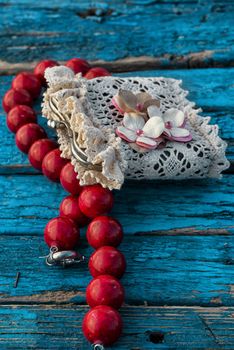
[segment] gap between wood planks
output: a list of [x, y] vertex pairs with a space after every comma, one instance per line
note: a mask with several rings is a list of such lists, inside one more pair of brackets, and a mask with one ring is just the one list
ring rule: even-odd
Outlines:
[[[14, 307], [21, 306], [34, 306], [36, 305], [41, 307], [52, 308], [58, 305], [64, 307], [74, 306], [81, 307], [87, 307], [87, 303], [85, 300], [85, 292], [70, 290], [72, 291], [61, 290], [57, 291], [50, 291], [32, 295], [12, 296], [2, 293], [0, 295], [0, 308], [6, 306]], [[182, 308], [186, 309], [203, 308], [209, 310], [227, 308], [232, 308], [233, 306], [222, 304], [220, 299], [221, 298], [217, 297], [212, 299], [212, 303], [202, 304], [195, 303], [193, 304], [181, 303], [163, 304], [160, 302], [156, 303], [152, 303], [148, 301], [140, 300], [133, 300], [129, 303], [124, 303], [121, 308], [131, 308], [135, 307], [156, 308]], [[83, 298], [83, 301], [75, 301], [76, 298]]]
[[230, 226], [226, 228], [214, 229], [209, 228], [205, 229], [198, 229], [195, 227], [178, 228], [167, 230], [163, 230], [143, 231], [137, 232], [133, 235], [138, 236], [227, 236], [231, 235], [231, 232], [234, 228], [234, 226]]
[[[114, 73], [127, 72], [139, 70], [170, 69], [186, 69], [217, 67], [234, 67], [234, 59], [229, 61], [224, 64], [217, 62], [213, 59], [213, 54], [216, 53], [212, 50], [207, 50], [199, 52], [191, 53], [186, 55], [182, 55], [166, 54], [160, 57], [147, 56], [131, 57], [115, 60], [117, 61], [108, 61], [100, 60], [90, 61], [91, 66], [100, 66], [105, 68], [109, 70]], [[34, 68], [37, 63], [36, 61], [32, 62], [27, 62], [11, 63], [4, 61], [0, 61], [0, 75], [10, 75], [15, 74], [21, 71], [30, 70]], [[64, 60], [59, 62], [63, 64]]]
[[[190, 227], [178, 228], [166, 230], [139, 231], [134, 233], [133, 236], [184, 236], [182, 237], [189, 236], [204, 236], [202, 237], [209, 236], [230, 236], [232, 235], [234, 230], [234, 226], [226, 226], [228, 227], [214, 229], [216, 228], [199, 229], [195, 227]], [[5, 233], [1, 235], [12, 237], [13, 234], [16, 237], [22, 237], [22, 233], [14, 232], [15, 233], [9, 232], [11, 233]], [[30, 233], [29, 236], [32, 237], [38, 237], [38, 233]], [[30, 216], [27, 218], [35, 218]], [[28, 235], [23, 235], [26, 236]]]

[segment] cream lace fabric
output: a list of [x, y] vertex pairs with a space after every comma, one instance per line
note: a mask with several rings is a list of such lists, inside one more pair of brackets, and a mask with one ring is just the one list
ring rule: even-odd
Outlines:
[[[130, 78], [108, 77], [97, 78], [90, 80], [86, 80], [79, 75], [75, 76], [70, 69], [61, 66], [47, 69], [46, 76], [49, 86], [44, 96], [43, 111], [44, 116], [51, 120], [58, 122], [60, 118], [52, 111], [49, 105], [49, 99], [54, 96], [58, 102], [59, 111], [66, 117], [78, 145], [85, 152], [88, 162], [101, 165], [101, 171], [93, 170], [82, 165], [74, 156], [71, 145], [71, 138], [66, 128], [58, 126], [57, 131], [62, 156], [71, 159], [82, 185], [100, 183], [105, 187], [119, 189], [123, 183], [125, 179], [174, 179], [201, 178], [210, 177], [219, 178], [223, 170], [230, 166], [225, 156], [226, 143], [218, 135], [218, 125], [209, 125], [210, 118], [197, 115], [201, 110], [194, 109], [194, 103], [187, 100], [187, 92], [180, 87], [181, 81], [173, 79], [160, 77], [154, 78], [144, 78], [134, 77]], [[168, 142], [164, 148], [141, 153], [134, 150], [127, 143], [116, 136], [115, 130], [123, 118], [112, 104], [111, 98], [118, 93], [119, 89], [129, 90], [135, 93], [143, 91], [148, 92], [151, 96], [160, 100], [162, 112], [173, 107], [187, 113], [188, 117], [187, 127], [191, 132], [193, 140], [187, 143]]]

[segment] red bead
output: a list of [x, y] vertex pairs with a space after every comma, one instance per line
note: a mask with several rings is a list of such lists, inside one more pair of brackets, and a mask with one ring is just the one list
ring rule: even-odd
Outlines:
[[60, 181], [64, 189], [74, 195], [78, 194], [82, 191], [82, 187], [81, 187], [78, 179], [77, 178], [77, 174], [74, 170], [74, 169], [73, 165], [69, 162], [63, 168], [60, 175]]
[[17, 146], [22, 152], [27, 153], [34, 142], [40, 139], [48, 137], [47, 136], [45, 130], [37, 124], [33, 123], [29, 123], [29, 124], [24, 125], [18, 129], [18, 130], [15, 137], [16, 144]]
[[60, 65], [57, 62], [53, 60], [43, 60], [39, 62], [34, 69], [34, 74], [38, 77], [41, 82], [42, 85], [45, 86], [46, 86], [46, 81], [44, 75], [46, 69], [49, 68]]
[[74, 196], [70, 195], [63, 199], [63, 200], [60, 205], [60, 216], [63, 216], [68, 217], [73, 220], [77, 223], [79, 227], [81, 227], [85, 226], [89, 223], [90, 219], [87, 218], [80, 210], [78, 202], [78, 196]]
[[37, 169], [40, 170], [42, 169], [42, 162], [45, 156], [51, 151], [57, 147], [57, 145], [54, 141], [47, 139], [41, 139], [37, 141], [33, 143], [34, 144], [30, 147], [28, 155], [29, 160], [32, 166]]
[[14, 79], [12, 83], [13, 90], [14, 89], [24, 89], [28, 91], [30, 95], [34, 98], [36, 98], [40, 95], [41, 87], [41, 83], [37, 76], [36, 77], [33, 73], [25, 72], [21, 72], [23, 73], [19, 73]]
[[112, 192], [108, 189], [102, 187], [101, 185], [97, 184], [98, 185], [87, 186], [85, 187], [80, 195], [79, 200], [79, 205], [81, 210], [87, 217], [94, 218], [97, 216], [106, 214], [112, 209], [113, 203], [113, 196]]
[[11, 109], [17, 105], [26, 105], [31, 106], [33, 102], [31, 95], [26, 90], [22, 89], [11, 89], [7, 91], [3, 98], [2, 104], [5, 111], [5, 112], [9, 112]]
[[71, 219], [63, 217], [56, 217], [48, 222], [45, 228], [44, 233], [44, 237], [45, 241], [49, 247], [55, 246], [56, 247], [61, 250], [67, 250], [74, 249], [77, 245], [79, 241], [80, 237], [79, 229], [77, 227], [75, 223]]
[[106, 275], [100, 275], [91, 281], [88, 286], [86, 290], [86, 298], [87, 302], [90, 307], [94, 307], [100, 305], [105, 305], [110, 306], [118, 310], [122, 305], [124, 300], [124, 290], [122, 285], [117, 279], [112, 276]]
[[67, 159], [61, 157], [61, 153], [59, 149], [57, 148], [48, 153], [44, 158], [42, 164], [42, 171], [45, 176], [47, 176], [50, 180], [55, 182], [59, 182], [60, 178], [60, 174], [62, 169], [64, 166], [68, 161]]
[[92, 79], [98, 77], [105, 76], [109, 76], [112, 74], [109, 71], [101, 67], [96, 67], [92, 68], [86, 73], [85, 78], [88, 79]]
[[117, 310], [105, 305], [100, 305], [88, 311], [83, 320], [82, 328], [85, 336], [90, 343], [95, 344], [100, 344], [104, 346], [109, 346], [116, 342], [120, 336], [122, 331], [122, 321], [120, 315]]
[[7, 116], [7, 125], [10, 131], [14, 133], [16, 133], [19, 128], [24, 125], [28, 123], [36, 123], [37, 119], [36, 115], [34, 111], [31, 107], [24, 105], [18, 105], [11, 109]]
[[125, 259], [122, 253], [115, 248], [113, 247], [108, 246], [104, 246], [95, 251], [91, 256], [89, 262], [89, 269], [92, 276], [95, 277], [101, 275], [106, 274], [119, 278], [122, 276], [125, 271], [126, 268], [126, 264]]
[[111, 217], [105, 216], [99, 216], [92, 220], [88, 227], [86, 235], [89, 243], [94, 249], [98, 249], [102, 246], [111, 246], [116, 247], [121, 243], [123, 236], [123, 232], [121, 224], [118, 221]]
[[75, 74], [80, 73], [82, 73], [82, 75], [85, 75], [88, 71], [90, 68], [90, 66], [87, 61], [79, 58], [73, 58], [68, 61], [67, 60], [66, 66], [73, 70]]

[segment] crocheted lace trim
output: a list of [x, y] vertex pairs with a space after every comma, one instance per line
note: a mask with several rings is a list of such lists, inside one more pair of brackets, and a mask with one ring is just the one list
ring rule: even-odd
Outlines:
[[65, 67], [59, 67], [55, 69], [48, 69], [46, 73], [46, 78], [49, 84], [49, 88], [44, 95], [43, 110], [43, 115], [52, 120], [59, 121], [59, 119], [49, 107], [49, 100], [51, 96], [55, 97], [59, 102], [58, 106], [61, 113], [67, 117], [71, 130], [75, 132], [77, 142], [80, 148], [84, 149], [87, 156], [87, 161], [93, 164], [101, 164], [103, 171], [90, 170], [80, 164], [72, 153], [70, 139], [66, 128], [57, 128], [58, 139], [62, 153], [62, 157], [69, 158], [74, 166], [80, 180], [81, 185], [100, 183], [105, 187], [112, 188], [120, 188], [124, 180], [124, 173], [127, 166], [121, 145], [121, 140], [116, 136], [114, 131], [109, 125], [97, 125], [94, 116], [88, 112], [90, 109], [90, 103], [87, 92], [86, 79], [82, 79], [79, 75], [76, 78], [73, 73]]
[[[46, 69], [46, 77], [49, 87], [44, 96], [43, 113], [49, 120], [59, 120], [50, 109], [48, 101], [52, 95], [59, 101], [59, 109], [62, 114], [66, 115], [71, 129], [75, 132], [78, 145], [84, 149], [90, 163], [102, 165], [102, 171], [89, 170], [78, 162], [71, 152], [71, 141], [66, 129], [57, 127], [58, 139], [63, 157], [70, 158], [82, 185], [100, 183], [105, 187], [119, 189], [124, 182], [124, 178], [131, 179], [176, 179], [212, 177], [219, 178], [223, 170], [229, 168], [229, 163], [224, 155], [227, 145], [218, 135], [218, 125], [209, 125], [210, 117], [202, 117], [198, 115], [201, 109], [194, 109], [194, 103], [189, 101], [186, 97], [188, 93], [180, 87], [181, 81], [164, 77], [150, 78], [131, 77], [133, 78], [107, 77], [97, 78], [90, 80], [86, 80], [79, 75], [75, 75], [70, 69], [62, 66]], [[155, 98], [160, 100], [162, 112], [170, 108], [177, 108], [188, 114], [188, 127], [194, 139], [188, 143], [168, 142], [164, 148], [142, 153], [137, 152], [115, 134], [115, 129], [123, 118], [112, 104], [111, 100], [120, 88], [136, 93], [141, 91], [145, 91]]]

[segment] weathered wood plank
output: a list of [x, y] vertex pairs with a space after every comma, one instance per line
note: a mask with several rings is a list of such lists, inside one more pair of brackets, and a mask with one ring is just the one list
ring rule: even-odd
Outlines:
[[63, 60], [73, 56], [83, 56], [91, 60], [100, 59], [111, 61], [128, 57], [151, 56], [156, 58], [153, 67], [165, 68], [166, 67], [233, 66], [233, 21], [234, 5], [232, 1], [223, 2], [197, 1], [134, 1], [128, 2], [122, 1], [94, 2], [86, 1], [72, 2], [67, 0], [62, 2], [48, 2], [44, 1], [36, 4], [29, 1], [7, 1], [1, 5], [1, 19], [0, 23], [1, 41], [1, 61], [20, 62], [37, 60], [47, 57]]
[[[234, 306], [233, 289], [233, 266], [234, 240], [233, 236], [208, 236], [204, 237], [194, 236], [161, 236], [157, 237], [147, 236], [130, 236], [126, 235], [120, 248], [127, 258], [127, 270], [122, 280], [126, 290], [126, 303], [133, 305], [191, 305], [227, 305]], [[80, 267], [68, 269], [56, 267], [49, 268], [40, 257], [46, 255], [48, 251], [41, 232], [39, 237], [4, 235], [0, 235], [1, 251], [1, 264], [0, 303], [68, 303], [72, 302], [79, 303], [85, 303], [85, 289], [91, 277], [88, 271], [87, 263], [83, 263]], [[86, 257], [90, 256], [91, 251], [82, 233], [82, 243], [80, 250]], [[17, 271], [21, 272], [17, 288], [13, 288]], [[133, 221], [136, 217], [132, 213]]]
[[[87, 1], [80, 2], [56, 1], [50, 2], [43, 0], [35, 5], [29, 0], [1, 2], [0, 38], [1, 55], [0, 72], [10, 74], [15, 67], [9, 66], [7, 62], [39, 60], [44, 57], [63, 59], [79, 55], [93, 59], [104, 59], [101, 63], [116, 72], [127, 70], [182, 67], [233, 66], [233, 2], [183, 1], [132, 1], [126, 4], [121, 1], [111, 1], [107, 4]], [[233, 235], [233, 177], [224, 177], [224, 182], [197, 182], [173, 184], [142, 183], [142, 191], [130, 182], [116, 197], [116, 205], [114, 213], [122, 222], [126, 230], [125, 240], [121, 247], [128, 260], [128, 270], [123, 280], [126, 290], [128, 304], [142, 304], [146, 302], [153, 305], [169, 304], [184, 305], [233, 305]], [[81, 318], [87, 307], [72, 305], [57, 305], [61, 303], [85, 303], [84, 292], [89, 279], [86, 264], [77, 270], [48, 269], [38, 257], [47, 252], [42, 237], [42, 230], [48, 219], [57, 214], [58, 203], [65, 194], [59, 186], [50, 184], [40, 176], [17, 176], [0, 178], [2, 210], [0, 216], [1, 252], [0, 302], [13, 304], [0, 307], [0, 349], [30, 348], [51, 349], [90, 349], [80, 333]], [[125, 324], [124, 335], [115, 348], [120, 350], [139, 349], [234, 349], [233, 308], [127, 307], [121, 309]], [[229, 140], [229, 159], [233, 156], [233, 70], [214, 70], [156, 73], [185, 79], [185, 87], [192, 91], [191, 97], [220, 124], [222, 136]], [[0, 173], [33, 172], [25, 157], [20, 154], [13, 145], [13, 136], [6, 133], [4, 126], [0, 131], [4, 152], [0, 159]], [[13, 288], [16, 271], [22, 272], [17, 288]], [[89, 257], [90, 252], [83, 237], [81, 250]], [[48, 305], [15, 306], [16, 303], [43, 303]], [[151, 343], [162, 339], [162, 332], [165, 339], [162, 344]], [[4, 77], [5, 88], [10, 81]], [[161, 332], [152, 335], [152, 331]]]
[[[143, 307], [122, 307], [121, 312], [124, 323], [123, 335], [120, 340], [111, 348], [121, 350], [143, 350], [158, 349], [163, 350], [168, 349], [179, 350], [210, 349], [214, 350], [227, 349], [232, 350], [234, 342], [233, 317], [234, 308], [211, 308]], [[69, 306], [38, 306], [34, 305], [30, 306], [22, 305], [23, 306], [8, 305], [0, 308], [0, 327], [1, 331], [0, 340], [1, 349], [47, 349], [56, 349], [67, 350], [73, 349], [87, 350], [91, 347], [84, 338], [81, 329], [81, 324], [83, 316], [88, 309], [87, 307]]]
[[[115, 204], [113, 213], [123, 224], [127, 234], [133, 234], [137, 232], [144, 232], [173, 230], [182, 228], [184, 233], [196, 230], [220, 230], [228, 235], [233, 232], [233, 223], [234, 209], [233, 204], [234, 176], [227, 175], [220, 181], [205, 180], [174, 182], [139, 182], [137, 186], [135, 182], [128, 182], [121, 191], [115, 192]], [[24, 235], [40, 235], [48, 220], [57, 215], [59, 204], [66, 194], [59, 184], [50, 183], [43, 175], [34, 176], [19, 175], [15, 176], [0, 176], [0, 183], [1, 208], [0, 215], [0, 233]]]
[[[205, 61], [205, 58], [209, 59], [213, 52], [208, 50], [200, 52], [194, 53], [190, 53], [186, 55], [180, 56], [165, 54], [163, 57], [163, 65], [162, 62], [162, 57], [156, 57], [150, 56], [128, 57], [124, 58], [113, 61], [106, 61], [102, 59], [94, 60], [89, 60], [89, 64], [94, 67], [99, 66], [103, 67], [114, 73], [125, 72], [139, 71], [159, 69], [163, 70], [166, 69], [205, 68], [210, 67], [209, 60]], [[22, 71], [28, 71], [32, 70], [39, 61], [27, 62], [28, 61], [14, 63], [0, 60], [0, 75], [9, 75], [16, 74]], [[65, 64], [66, 61], [57, 60], [61, 64]], [[225, 67], [227, 66], [221, 63], [217, 67]], [[213, 61], [212, 67], [216, 67], [216, 65]], [[228, 66], [232, 67], [231, 62]]]
[[[234, 77], [234, 69], [226, 69], [185, 70], [163, 71], [150, 71], [126, 73], [123, 75], [150, 76], [161, 76], [172, 77], [183, 80], [183, 87], [190, 91], [189, 98], [196, 102], [197, 106], [204, 109], [204, 115], [212, 115], [212, 123], [218, 123], [220, 127], [220, 133], [222, 137], [228, 140], [229, 148], [227, 149], [229, 160], [234, 161], [234, 126], [233, 111], [234, 89], [233, 85]], [[5, 115], [1, 107], [0, 112], [0, 138], [2, 141], [2, 152], [0, 152], [0, 173], [4, 174], [19, 172], [35, 172], [28, 164], [27, 157], [18, 151], [14, 142], [14, 135], [10, 134], [5, 125]], [[9, 88], [12, 78], [11, 76], [0, 76], [0, 97], [4, 95], [5, 91]], [[41, 125], [45, 125], [45, 120], [39, 117]], [[38, 112], [41, 110], [38, 102], [37, 108]], [[54, 133], [50, 131], [50, 136]]]

